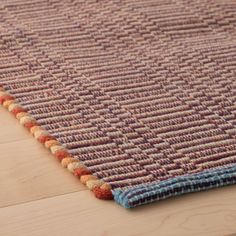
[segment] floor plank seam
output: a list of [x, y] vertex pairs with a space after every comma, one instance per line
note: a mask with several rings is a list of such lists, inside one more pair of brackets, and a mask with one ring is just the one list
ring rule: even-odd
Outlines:
[[85, 191], [86, 191], [90, 192], [89, 191], [88, 189], [84, 189], [82, 190], [74, 191], [66, 193], [54, 195], [54, 196], [43, 197], [38, 199], [27, 201], [14, 204], [7, 205], [2, 207], [0, 207], [0, 209], [8, 208], [21, 205], [27, 204], [35, 202], [44, 200], [52, 198], [60, 197], [66, 195], [77, 193]]

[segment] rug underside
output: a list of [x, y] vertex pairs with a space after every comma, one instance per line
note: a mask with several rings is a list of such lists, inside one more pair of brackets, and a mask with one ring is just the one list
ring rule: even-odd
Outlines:
[[0, 103], [14, 115], [24, 127], [28, 129], [38, 141], [51, 151], [56, 158], [100, 199], [114, 199], [124, 207], [129, 208], [186, 193], [199, 191], [236, 183], [236, 1], [232, 0], [124, 0], [119, 1], [105, 0], [100, 1], [84, 0], [0, 0]]

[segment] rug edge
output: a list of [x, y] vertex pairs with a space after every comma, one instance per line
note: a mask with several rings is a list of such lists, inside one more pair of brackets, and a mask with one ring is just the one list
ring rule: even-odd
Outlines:
[[0, 104], [16, 117], [20, 124], [21, 124], [46, 148], [60, 161], [62, 166], [79, 178], [82, 184], [87, 185], [88, 189], [92, 191], [96, 198], [104, 200], [113, 200], [113, 195], [110, 184], [103, 181], [91, 173], [91, 171], [81, 162], [77, 159], [75, 159], [63, 145], [46, 130], [42, 128], [32, 116], [15, 100], [14, 96], [10, 94], [7, 90], [0, 86]]
[[[0, 104], [16, 117], [20, 124], [21, 124], [41, 143], [60, 161], [62, 166], [79, 178], [81, 182], [91, 190], [98, 199], [109, 200], [114, 199], [119, 204], [126, 208], [133, 208], [137, 206], [153, 202], [175, 196], [193, 192], [201, 191], [214, 188], [228, 185], [236, 183], [236, 164], [204, 171], [194, 174], [184, 176], [180, 176], [169, 180], [140, 185], [126, 190], [112, 190], [111, 186], [107, 183], [102, 181], [92, 174], [86, 166], [78, 160], [71, 156], [66, 148], [38, 124], [36, 120], [17, 102], [13, 96], [2, 87], [0, 85]], [[139, 191], [142, 194], [136, 195]]]
[[164, 199], [184, 194], [202, 191], [219, 187], [235, 184], [236, 182], [236, 164], [231, 164], [226, 166], [213, 169], [214, 170], [207, 170], [197, 173], [189, 175], [181, 176], [171, 179], [164, 181], [156, 182], [148, 184], [143, 184], [131, 189], [121, 190], [122, 189], [112, 190], [114, 196], [114, 200], [119, 204], [128, 209], [136, 207], [142, 205], [158, 201]]

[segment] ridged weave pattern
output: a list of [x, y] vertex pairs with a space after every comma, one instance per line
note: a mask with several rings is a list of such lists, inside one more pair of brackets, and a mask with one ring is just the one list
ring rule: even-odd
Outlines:
[[[94, 176], [111, 186], [115, 199], [126, 207], [131, 207], [181, 193], [195, 191], [228, 184], [235, 182], [236, 142], [236, 0], [129, 0], [119, 1], [104, 0], [100, 1], [84, 0], [0, 0], [0, 85], [13, 96], [16, 100], [34, 119], [69, 151], [70, 155], [82, 162]], [[176, 190], [173, 183], [162, 198], [157, 193], [167, 183], [184, 180], [188, 182], [190, 189]], [[213, 179], [224, 174], [231, 169], [230, 179], [219, 178], [216, 184]], [[129, 194], [136, 197], [128, 204]], [[191, 176], [199, 180], [196, 185]], [[128, 192], [125, 201], [120, 200]], [[215, 177], [209, 181], [211, 172]], [[204, 181], [211, 184], [201, 186]]]

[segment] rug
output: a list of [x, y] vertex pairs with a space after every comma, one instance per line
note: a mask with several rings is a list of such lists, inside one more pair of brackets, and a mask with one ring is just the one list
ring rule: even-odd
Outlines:
[[129, 208], [186, 193], [232, 184], [236, 182], [236, 1], [228, 0], [80, 0], [0, 0], [0, 103], [12, 113], [20, 123], [60, 161], [63, 167], [70, 171], [100, 199], [113, 199], [124, 207]]

